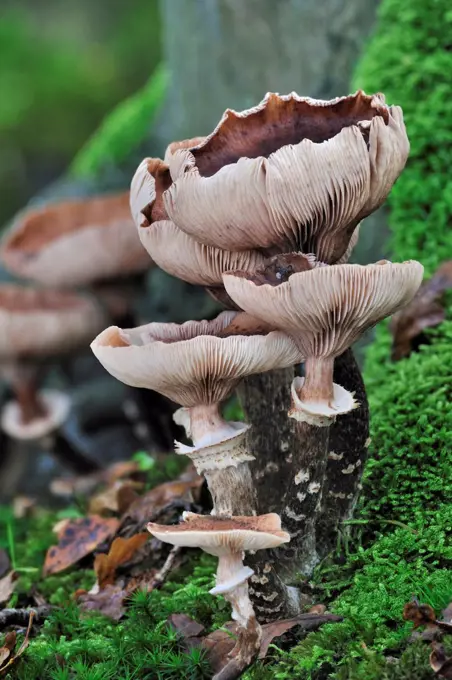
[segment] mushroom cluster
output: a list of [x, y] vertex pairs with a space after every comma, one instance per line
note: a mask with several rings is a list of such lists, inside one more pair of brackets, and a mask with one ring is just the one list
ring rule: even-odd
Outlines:
[[[133, 329], [107, 328], [92, 344], [93, 351], [108, 371], [125, 383], [156, 390], [182, 406], [176, 416], [194, 445], [175, 444], [177, 452], [189, 455], [208, 481], [214, 504], [213, 518], [186, 516], [179, 527], [149, 526], [149, 531], [162, 540], [177, 545], [198, 546], [220, 557], [215, 592], [228, 594], [241, 628], [241, 652], [257, 647], [260, 634], [246, 590], [246, 580], [252, 572], [242, 566], [242, 552], [286, 544], [295, 534], [293, 518], [307, 545], [315, 531], [315, 511], [321, 499], [323, 473], [328, 455], [323, 432], [340, 416], [358, 407], [353, 395], [333, 381], [334, 360], [370, 328], [411, 301], [421, 283], [423, 268], [417, 261], [395, 264], [385, 261], [365, 266], [347, 264], [358, 237], [360, 222], [382, 204], [407, 161], [409, 144], [400, 107], [387, 105], [382, 94], [368, 96], [361, 92], [324, 102], [296, 95], [268, 94], [258, 106], [239, 113], [228, 109], [215, 129], [209, 136], [175, 142], [168, 147], [164, 159], [146, 158], [137, 169], [131, 185], [131, 210], [140, 240], [154, 262], [171, 275], [203, 287], [228, 309], [212, 321], [190, 322], [181, 325], [153, 323]], [[296, 511], [284, 501], [283, 524], [291, 533], [282, 532], [278, 515], [255, 516], [257, 509], [249, 463], [255, 454], [245, 444], [246, 423], [225, 422], [218, 408], [245, 376], [304, 362], [304, 377], [297, 377], [291, 386], [292, 406], [288, 414], [313, 445], [302, 453], [307, 467], [296, 472], [280, 495], [297, 499]]]
[[[73, 447], [59, 431], [70, 411], [70, 399], [66, 393], [41, 388], [49, 366], [69, 354], [83, 350], [110, 321], [128, 316], [130, 299], [130, 278], [142, 275], [152, 264], [138, 237], [130, 213], [128, 192], [55, 203], [25, 210], [18, 215], [0, 241], [0, 262], [10, 273], [25, 280], [26, 284], [0, 284], [0, 378], [8, 384], [15, 398], [4, 406], [0, 415], [0, 427], [13, 440], [32, 440], [39, 443], [58, 436], [62, 461], [74, 469], [85, 472], [97, 466], [95, 462]], [[60, 455], [54, 441], [53, 454]]]

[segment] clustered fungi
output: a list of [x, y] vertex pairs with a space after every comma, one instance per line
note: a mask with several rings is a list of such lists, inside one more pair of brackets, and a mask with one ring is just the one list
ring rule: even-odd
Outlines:
[[[211, 519], [186, 514], [178, 527], [149, 524], [149, 531], [162, 540], [179, 546], [197, 546], [219, 557], [216, 588], [211, 592], [225, 594], [232, 604], [240, 628], [235, 652], [245, 665], [254, 655], [260, 643], [260, 629], [246, 588], [252, 569], [242, 566], [243, 551], [282, 547], [297, 536], [303, 547], [300, 570], [309, 572], [316, 560], [312, 549], [328, 456], [327, 431], [336, 418], [358, 407], [352, 394], [333, 382], [334, 359], [350, 347], [365, 331], [412, 300], [421, 282], [423, 269], [417, 261], [395, 264], [385, 261], [366, 266], [346, 264], [358, 236], [360, 222], [383, 203], [406, 162], [409, 147], [400, 107], [386, 105], [382, 95], [357, 94], [328, 101], [270, 94], [255, 108], [239, 113], [228, 110], [211, 136], [171, 143], [163, 159], [144, 159], [133, 178], [130, 197], [132, 214], [142, 243], [155, 263], [169, 273], [191, 283], [201, 285], [228, 309], [212, 321], [188, 322], [182, 325], [153, 323], [133, 329], [108, 328], [91, 344], [94, 353], [110, 373], [129, 385], [156, 390], [182, 406], [176, 416], [194, 445], [176, 444], [176, 450], [191, 457], [200, 473], [204, 473], [215, 504]], [[254, 457], [245, 444], [246, 424], [225, 422], [219, 407], [245, 376], [297, 364], [304, 362], [304, 377], [297, 377], [291, 386], [292, 406], [287, 416], [295, 420], [305, 449], [296, 458], [304, 468], [295, 468], [282, 497], [283, 532], [279, 515], [258, 515], [249, 463]]]
[[130, 277], [144, 274], [152, 264], [141, 245], [130, 215], [129, 192], [57, 203], [24, 211], [15, 220], [0, 242], [0, 260], [8, 271], [25, 279], [28, 283], [0, 283], [0, 375], [12, 390], [15, 399], [4, 406], [0, 418], [0, 427], [11, 439], [50, 443], [57, 436], [59, 446], [53, 445], [53, 452], [75, 469], [85, 472], [96, 466], [95, 462], [74, 448], [59, 430], [69, 414], [71, 405], [68, 394], [41, 388], [49, 367], [55, 360], [85, 349], [96, 335], [109, 323], [128, 314]]

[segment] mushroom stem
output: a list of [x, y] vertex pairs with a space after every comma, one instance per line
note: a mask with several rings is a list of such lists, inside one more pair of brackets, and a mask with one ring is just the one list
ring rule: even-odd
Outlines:
[[300, 399], [304, 402], [326, 402], [330, 408], [333, 404], [334, 395], [333, 386], [334, 357], [317, 358], [313, 357], [308, 357], [305, 361], [305, 379], [302, 388], [298, 392]]
[[248, 451], [244, 443], [245, 434], [249, 426], [242, 423], [229, 423], [221, 416], [218, 404], [208, 404], [179, 410], [176, 414], [176, 421], [185, 427], [186, 432], [193, 442], [193, 448], [176, 443], [176, 450], [189, 456], [193, 461], [198, 472], [205, 475], [213, 501], [213, 514], [230, 516], [235, 515], [255, 515], [257, 503], [255, 490], [248, 462], [254, 458]]
[[32, 422], [33, 420], [42, 418], [48, 415], [46, 408], [40, 399], [35, 378], [27, 380], [16, 380], [12, 386], [20, 411], [21, 420], [22, 424], [26, 425]]
[[232, 606], [232, 618], [238, 623], [237, 638], [237, 643], [230, 656], [236, 660], [240, 660], [248, 664], [254, 659], [259, 649], [262, 635], [262, 630], [256, 618], [252, 604], [249, 597], [248, 578], [254, 573], [251, 569], [243, 565], [243, 553], [230, 553], [219, 556], [216, 585], [210, 592], [214, 594], [222, 594]]

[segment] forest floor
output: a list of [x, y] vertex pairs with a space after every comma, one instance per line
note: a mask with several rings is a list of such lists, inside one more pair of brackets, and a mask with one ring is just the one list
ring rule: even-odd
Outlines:
[[[146, 521], [175, 522], [183, 509], [208, 510], [202, 481], [190, 468], [182, 472], [179, 459], [169, 455], [164, 464], [153, 466], [151, 461], [140, 455], [135, 461], [116, 464], [103, 474], [53, 484], [53, 490], [70, 495], [72, 500], [66, 509], [56, 512], [36, 507], [19, 498], [11, 508], [1, 508], [0, 593], [0, 633], [0, 675], [21, 680], [135, 680], [199, 680], [210, 677], [224, 662], [235, 640], [227, 626], [230, 607], [220, 598], [214, 598], [207, 592], [214, 584], [215, 559], [198, 551], [170, 550], [145, 532]], [[334, 553], [317, 568], [310, 585], [318, 621], [312, 625], [313, 614], [270, 628], [258, 661], [242, 675], [249, 680], [290, 679], [427, 679], [452, 677], [451, 611], [447, 608], [452, 600], [452, 549], [447, 539], [452, 523], [452, 508], [441, 508], [426, 521], [383, 523], [378, 531], [369, 531], [368, 520], [358, 516], [345, 532]], [[27, 632], [30, 606], [36, 612]], [[328, 612], [336, 615], [337, 622], [328, 623]]]

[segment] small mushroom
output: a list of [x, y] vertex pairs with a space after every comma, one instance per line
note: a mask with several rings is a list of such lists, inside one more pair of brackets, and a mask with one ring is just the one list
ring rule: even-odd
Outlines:
[[53, 390], [38, 391], [39, 371], [43, 364], [59, 356], [85, 346], [106, 322], [106, 314], [93, 299], [77, 294], [46, 289], [37, 289], [11, 284], [0, 285], [0, 374], [10, 385], [17, 399], [5, 405], [1, 416], [1, 425], [5, 432], [15, 439], [38, 439], [62, 426], [71, 405], [67, 396]]
[[281, 520], [277, 514], [272, 513], [255, 517], [236, 516], [228, 519], [219, 517], [209, 517], [183, 512], [183, 523], [175, 526], [165, 526], [152, 523], [147, 524], [148, 531], [158, 539], [176, 546], [198, 547], [208, 553], [218, 557], [218, 564], [215, 587], [210, 590], [211, 594], [222, 595], [232, 604], [232, 618], [239, 624], [237, 645], [231, 654], [233, 658], [243, 660], [245, 664], [250, 663], [260, 648], [261, 630], [249, 598], [247, 579], [255, 572], [243, 564], [244, 552], [275, 548], [290, 541], [289, 534], [281, 530]]
[[292, 263], [292, 269], [279, 284], [270, 282], [258, 272], [228, 272], [223, 277], [226, 290], [235, 302], [245, 311], [290, 334], [305, 359], [305, 378], [296, 378], [292, 385], [292, 408], [289, 415], [295, 419], [319, 426], [328, 426], [337, 415], [346, 413], [357, 406], [352, 394], [333, 382], [334, 358], [344, 352], [367, 330], [408, 303], [414, 296], [422, 281], [423, 266], [415, 260], [397, 264], [384, 261], [368, 266], [352, 265], [315, 266], [302, 255], [298, 255], [299, 271]]
[[146, 271], [151, 263], [137, 236], [130, 213], [129, 192], [61, 202], [27, 210], [20, 214], [2, 240], [0, 247], [0, 258], [6, 268], [17, 275], [46, 286], [70, 287], [91, 285], [96, 282], [126, 277]]
[[[262, 334], [250, 334], [250, 328], [243, 322], [233, 324], [240, 315], [235, 312], [224, 312], [212, 321], [190, 321], [181, 325], [153, 323], [133, 329], [108, 328], [96, 338], [91, 347], [97, 358], [112, 375], [128, 385], [155, 390], [188, 410], [184, 414], [184, 424], [193, 441], [193, 447], [176, 442], [176, 452], [188, 455], [194, 462], [199, 473], [205, 473], [214, 501], [215, 512], [223, 514], [253, 514], [254, 495], [250, 472], [246, 462], [254, 459], [243, 443], [248, 426], [244, 423], [226, 422], [220, 413], [219, 406], [232, 392], [244, 376], [294, 364], [300, 361], [301, 357], [293, 341], [282, 332], [270, 330], [268, 326], [254, 327]], [[245, 335], [237, 334], [243, 327]]]
[[258, 106], [239, 113], [228, 109], [214, 131], [200, 143], [175, 150], [167, 159], [160, 203], [171, 220], [191, 237], [206, 245], [231, 250], [267, 249], [270, 254], [289, 251], [314, 252], [320, 260], [333, 265], [341, 258], [358, 223], [383, 203], [404, 166], [408, 156], [409, 144], [400, 107], [386, 105], [382, 94], [367, 95], [361, 92], [327, 101], [316, 100], [293, 93], [282, 96], [270, 92]]

